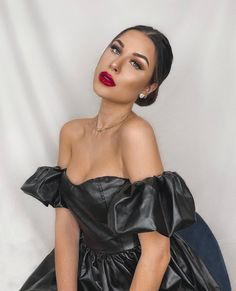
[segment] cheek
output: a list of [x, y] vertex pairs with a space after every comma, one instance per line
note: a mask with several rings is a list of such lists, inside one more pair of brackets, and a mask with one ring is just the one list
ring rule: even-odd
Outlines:
[[131, 69], [128, 69], [124, 74], [122, 77], [123, 81], [122, 82], [125, 87], [130, 90], [138, 91], [142, 89], [144, 89], [143, 88], [147, 82], [147, 78], [145, 73], [137, 71], [137, 73], [131, 66]]

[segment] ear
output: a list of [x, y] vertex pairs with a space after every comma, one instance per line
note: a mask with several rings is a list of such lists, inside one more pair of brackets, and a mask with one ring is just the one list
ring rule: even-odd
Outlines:
[[147, 95], [154, 91], [155, 91], [158, 86], [158, 83], [152, 83], [152, 84], [147, 87], [146, 86], [145, 92], [146, 94], [144, 95]]

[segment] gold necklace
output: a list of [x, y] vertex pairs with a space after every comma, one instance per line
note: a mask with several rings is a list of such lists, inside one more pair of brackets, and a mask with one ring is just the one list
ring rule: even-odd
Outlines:
[[123, 122], [127, 119], [131, 112], [131, 110], [125, 117], [124, 119], [117, 123], [108, 127], [100, 128], [97, 127], [98, 117], [97, 115], [96, 124], [96, 130], [97, 132], [101, 132], [105, 130], [113, 127]]

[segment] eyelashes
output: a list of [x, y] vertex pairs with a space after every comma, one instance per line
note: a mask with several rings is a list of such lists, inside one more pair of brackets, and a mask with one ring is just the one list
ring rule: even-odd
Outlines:
[[[131, 60], [131, 62], [132, 62], [136, 65], [134, 67], [139, 70], [143, 70], [143, 68], [141, 64], [135, 60]], [[112, 52], [114, 52], [114, 50], [117, 50], [120, 54], [120, 50], [118, 46], [114, 45], [111, 45], [109, 46]]]

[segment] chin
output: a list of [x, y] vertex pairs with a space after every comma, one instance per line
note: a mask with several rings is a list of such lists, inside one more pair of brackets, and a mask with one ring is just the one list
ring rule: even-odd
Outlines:
[[93, 84], [93, 91], [99, 96], [103, 98], [106, 98], [106, 95], [108, 95], [103, 88], [99, 85], [101, 84], [97, 84], [95, 81]]
[[111, 96], [112, 92], [114, 89], [114, 87], [110, 87], [105, 85], [100, 82], [100, 80], [96, 79], [94, 79], [93, 84], [93, 89], [96, 94], [102, 97], [107, 97]]

